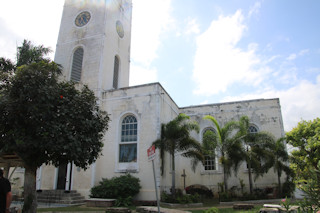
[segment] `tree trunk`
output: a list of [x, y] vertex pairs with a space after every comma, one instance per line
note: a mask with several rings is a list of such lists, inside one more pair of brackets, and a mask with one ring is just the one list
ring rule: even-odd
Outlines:
[[175, 190], [175, 163], [174, 152], [172, 155], [172, 185], [171, 192], [174, 199], [175, 197], [175, 193], [176, 195]]
[[253, 194], [253, 190], [252, 187], [253, 189], [252, 178], [251, 163], [250, 161], [247, 162], [248, 166], [248, 172], [249, 184], [250, 194]]
[[37, 209], [37, 205], [36, 188], [36, 168], [26, 166], [25, 168], [25, 172], [24, 191], [24, 201], [23, 212], [26, 213], [35, 213]]
[[7, 163], [6, 167], [3, 169], [5, 169], [4, 172], [4, 177], [8, 179], [9, 179], [9, 175], [10, 167], [11, 166], [10, 163]]
[[223, 173], [224, 171], [224, 177], [223, 175], [224, 180], [224, 184], [225, 192], [229, 191], [228, 190], [227, 177], [226, 170], [224, 166], [223, 171], [224, 169]]
[[228, 189], [227, 178], [226, 163], [224, 156], [225, 156], [223, 151], [222, 154], [223, 168], [223, 172], [224, 186], [225, 191], [226, 193]]
[[278, 194], [279, 192], [278, 197], [280, 197], [282, 196], [281, 179], [281, 171], [279, 171], [279, 168], [277, 172], [278, 178]]

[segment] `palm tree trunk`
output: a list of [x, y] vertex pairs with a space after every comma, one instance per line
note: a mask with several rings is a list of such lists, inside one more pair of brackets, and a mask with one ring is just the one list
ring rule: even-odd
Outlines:
[[175, 162], [174, 153], [170, 154], [172, 155], [172, 187], [171, 189], [173, 198], [175, 198], [175, 193], [176, 195], [175, 190]]
[[253, 188], [252, 177], [251, 166], [251, 162], [249, 161], [247, 162], [248, 168], [248, 172], [249, 184], [250, 194], [253, 194]]
[[224, 177], [223, 175], [224, 183], [224, 187], [226, 193], [228, 191], [227, 176], [226, 164], [224, 152], [222, 152], [222, 156], [223, 168], [223, 173]]
[[224, 167], [224, 178], [223, 176], [224, 180], [224, 184], [225, 192], [229, 191], [228, 190], [227, 177], [226, 169]]
[[278, 168], [277, 174], [278, 178], [278, 194], [279, 192], [278, 197], [280, 197], [282, 196], [281, 179], [281, 172]]
[[37, 205], [36, 188], [36, 170], [37, 168], [26, 166], [25, 169], [24, 191], [24, 199], [23, 212], [26, 213], [32, 213], [36, 212]]

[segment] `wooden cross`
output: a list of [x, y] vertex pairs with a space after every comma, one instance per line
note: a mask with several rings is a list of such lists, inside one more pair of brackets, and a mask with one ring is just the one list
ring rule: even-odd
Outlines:
[[185, 169], [183, 169], [183, 174], [181, 175], [184, 179], [184, 190], [186, 187], [186, 177], [187, 175], [185, 173]]

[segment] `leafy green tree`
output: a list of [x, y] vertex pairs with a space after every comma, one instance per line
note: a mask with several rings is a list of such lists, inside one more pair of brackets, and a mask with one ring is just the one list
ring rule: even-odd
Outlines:
[[274, 156], [274, 150], [272, 150], [274, 143], [274, 137], [270, 134], [266, 132], [252, 132], [249, 130], [250, 124], [248, 116], [242, 116], [239, 121], [239, 131], [237, 134], [238, 139], [242, 145], [241, 152], [244, 160], [247, 164], [248, 170], [248, 177], [250, 193], [251, 195], [253, 192], [253, 185], [252, 174], [254, 171], [255, 178], [261, 176], [269, 170], [273, 165], [275, 157]]
[[8, 59], [1, 57], [0, 60], [0, 93], [3, 88], [8, 82], [10, 77], [14, 72], [15, 68], [15, 64], [9, 59]]
[[293, 170], [295, 174], [295, 182], [297, 183], [297, 187], [303, 190], [307, 194], [307, 198], [306, 202], [310, 207], [315, 206], [318, 210], [320, 207], [319, 203], [320, 193], [319, 189], [320, 183], [320, 122], [320, 118], [317, 118], [312, 121], [306, 121], [304, 120], [298, 123], [298, 125], [289, 132], [287, 132], [286, 137], [287, 143], [294, 147], [291, 153], [290, 160], [291, 164], [290, 166]]
[[16, 66], [10, 59], [5, 59], [7, 58], [0, 57], [0, 71], [6, 73], [11, 72], [9, 71], [14, 71]]
[[[224, 190], [227, 192], [228, 188], [227, 180], [231, 173], [232, 166], [236, 171], [242, 158], [238, 151], [240, 148], [240, 144], [237, 139], [238, 123], [235, 121], [231, 121], [227, 122], [224, 126], [220, 126], [217, 120], [212, 116], [208, 115], [203, 118], [209, 120], [213, 123], [216, 128], [216, 131], [209, 131], [205, 134], [203, 142], [203, 146], [204, 150], [215, 150], [217, 147], [221, 156], [220, 161], [223, 166]], [[209, 152], [205, 154], [210, 154]]]
[[24, 212], [36, 212], [37, 201], [35, 193], [36, 191], [36, 169], [43, 164], [51, 164], [58, 166], [61, 164], [72, 162], [77, 166], [85, 169], [99, 157], [103, 146], [102, 140], [104, 133], [108, 127], [109, 118], [107, 114], [100, 110], [93, 92], [85, 86], [78, 90], [72, 82], [57, 81], [62, 69], [57, 64], [46, 60], [17, 67], [15, 72], [4, 85], [0, 95], [0, 153], [14, 153], [23, 161], [25, 169], [24, 200]]
[[182, 113], [174, 119], [166, 124], [162, 124], [161, 131], [161, 138], [153, 142], [156, 147], [160, 149], [161, 156], [162, 162], [162, 169], [164, 164], [164, 153], [167, 152], [171, 155], [172, 175], [172, 193], [174, 197], [175, 195], [175, 153], [181, 153], [181, 155], [188, 158], [192, 158], [193, 166], [199, 161], [203, 161], [203, 157], [200, 143], [190, 136], [191, 131], [199, 131], [199, 127], [197, 123], [189, 121], [190, 117]]
[[[302, 121], [298, 123], [297, 127], [293, 128], [291, 131], [286, 133], [286, 139], [289, 144], [294, 147], [291, 153], [291, 166], [296, 174], [296, 179], [299, 180], [305, 180], [305, 181], [309, 180], [310, 176], [309, 177], [310, 172], [315, 170], [320, 171], [320, 168], [318, 163], [320, 159], [320, 118], [317, 118], [312, 121]], [[320, 183], [320, 175], [318, 175], [317, 179]]]
[[[302, 208], [302, 212], [319, 212], [320, 208], [320, 194], [319, 190], [320, 188], [320, 184], [318, 180], [317, 179], [320, 175], [320, 171], [316, 169], [310, 169], [309, 178], [310, 179], [306, 182], [298, 182], [299, 187], [306, 195], [303, 201], [299, 202], [299, 203]], [[320, 160], [318, 163], [318, 167], [320, 167]]]

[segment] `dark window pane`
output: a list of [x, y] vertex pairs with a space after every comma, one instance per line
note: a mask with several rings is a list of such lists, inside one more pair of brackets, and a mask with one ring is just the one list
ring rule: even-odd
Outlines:
[[250, 126], [249, 128], [249, 132], [252, 133], [257, 133], [258, 131], [258, 129], [254, 126]]
[[120, 145], [119, 162], [123, 162], [121, 163], [128, 162], [137, 162], [137, 144], [123, 144], [125, 145]]
[[137, 141], [137, 121], [135, 117], [131, 115], [130, 115], [126, 117], [125, 117], [122, 122], [121, 140], [121, 142], [126, 142]]

